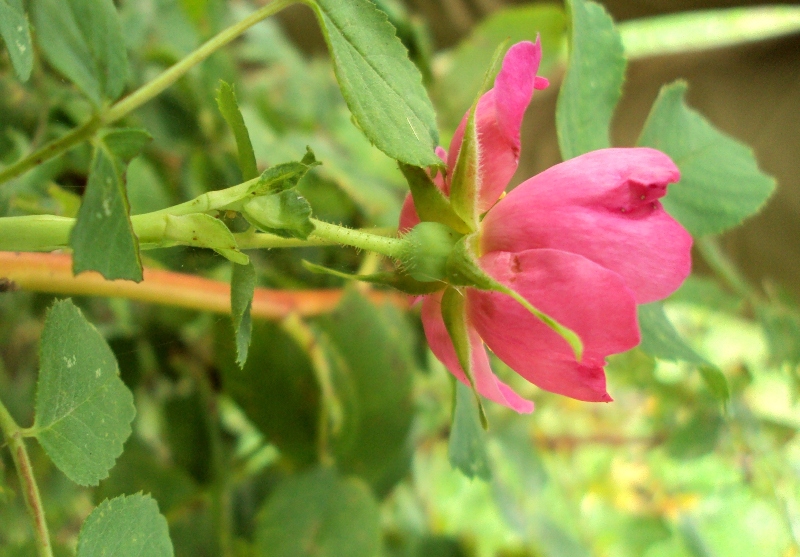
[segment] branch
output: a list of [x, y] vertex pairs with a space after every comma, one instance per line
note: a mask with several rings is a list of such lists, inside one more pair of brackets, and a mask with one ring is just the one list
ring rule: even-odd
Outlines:
[[[72, 275], [72, 258], [69, 254], [44, 253], [0, 252], [0, 291], [17, 289], [66, 295], [101, 296], [122, 298], [157, 304], [221, 313], [230, 313], [230, 287], [228, 283], [181, 273], [145, 268], [142, 283], [121, 280], [107, 281], [99, 273], [86, 272], [76, 276]], [[284, 318], [293, 312], [301, 316], [319, 315], [334, 310], [344, 293], [342, 289], [278, 290], [256, 288], [251, 313], [254, 318], [275, 320]], [[406, 306], [405, 296], [394, 292], [369, 291], [365, 294], [375, 303], [389, 302], [402, 307]]]

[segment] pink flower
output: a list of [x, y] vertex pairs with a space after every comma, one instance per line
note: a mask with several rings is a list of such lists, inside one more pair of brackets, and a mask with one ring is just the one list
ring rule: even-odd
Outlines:
[[[662, 299], [678, 288], [691, 270], [691, 235], [666, 213], [658, 199], [666, 193], [667, 184], [679, 181], [679, 171], [667, 155], [649, 148], [617, 148], [594, 151], [555, 166], [531, 178], [497, 202], [518, 166], [521, 121], [535, 89], [547, 87], [547, 81], [535, 75], [542, 55], [539, 41], [518, 43], [508, 50], [493, 88], [480, 98], [475, 115], [480, 161], [476, 204], [481, 213], [488, 210], [480, 224], [478, 263], [485, 273], [524, 296], [531, 304], [578, 334], [585, 348], [580, 362], [567, 342], [512, 298], [499, 292], [466, 288], [466, 318], [471, 350], [471, 366], [477, 390], [482, 396], [521, 412], [531, 412], [534, 406], [499, 380], [491, 370], [484, 343], [513, 370], [538, 387], [584, 401], [610, 401], [604, 370], [607, 356], [629, 350], [640, 342], [635, 305]], [[461, 382], [468, 384], [441, 316], [442, 291], [423, 297], [422, 316], [425, 333], [432, 351]], [[447, 177], [452, 176], [468, 116], [464, 117], [447, 154], [440, 147], [436, 152], [448, 165]], [[400, 228], [407, 231], [420, 221], [410, 195], [401, 212]], [[438, 175], [437, 186], [449, 195], [450, 182]]]

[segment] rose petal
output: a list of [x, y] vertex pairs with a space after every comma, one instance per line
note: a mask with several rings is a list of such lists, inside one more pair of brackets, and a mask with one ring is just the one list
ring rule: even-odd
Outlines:
[[482, 252], [501, 251], [519, 252], [527, 249], [550, 248], [580, 254], [622, 275], [641, 304], [664, 298], [677, 289], [690, 272], [692, 239], [688, 232], [664, 210], [658, 199], [665, 194], [667, 184], [679, 180], [679, 171], [667, 155], [649, 148], [629, 148], [594, 151], [559, 164], [526, 181], [510, 193], [489, 212], [482, 223]]
[[[528, 41], [518, 43], [509, 48], [503, 60], [502, 67], [495, 80], [494, 87], [485, 93], [478, 102], [475, 119], [479, 143], [480, 171], [480, 188], [478, 192], [478, 211], [483, 212], [490, 208], [501, 195], [517, 168], [520, 148], [520, 129], [525, 110], [530, 102], [535, 88], [547, 87], [547, 81], [535, 78], [542, 55], [538, 37], [535, 44]], [[463, 138], [468, 115], [465, 115], [455, 133], [450, 146], [448, 161], [448, 174], [452, 175]]]
[[[522, 413], [531, 413], [534, 407], [533, 403], [522, 398], [509, 387], [498, 379], [491, 369], [483, 343], [477, 333], [472, 327], [468, 327], [471, 350], [471, 356], [472, 370], [478, 392], [486, 398]], [[459, 362], [450, 338], [441, 315], [441, 305], [442, 293], [437, 293], [425, 297], [422, 309], [422, 320], [425, 333], [429, 346], [438, 359], [442, 362], [455, 377], [465, 385], [470, 384]]]
[[519, 252], [492, 252], [480, 258], [480, 266], [495, 279], [518, 292], [535, 307], [578, 334], [584, 345], [583, 360], [578, 363], [569, 344], [515, 300], [501, 293], [467, 289], [469, 320], [492, 351], [515, 371], [541, 388], [581, 400], [596, 401], [610, 400], [606, 391], [603, 369], [606, 356], [627, 350], [637, 345], [640, 339], [637, 323], [635, 297], [621, 276], [579, 255], [548, 249]]

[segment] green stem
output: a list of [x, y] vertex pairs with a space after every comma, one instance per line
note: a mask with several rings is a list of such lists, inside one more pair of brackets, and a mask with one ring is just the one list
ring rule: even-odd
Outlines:
[[322, 239], [338, 244], [351, 246], [381, 254], [398, 260], [407, 249], [407, 241], [402, 239], [386, 237], [367, 232], [352, 229], [320, 221], [315, 219], [311, 219], [316, 228], [309, 239]]
[[[259, 249], [305, 247], [336, 245], [341, 244], [357, 247], [393, 257], [399, 252], [404, 240], [386, 237], [394, 233], [394, 229], [386, 228], [355, 230], [315, 220], [317, 228], [308, 240], [284, 238], [271, 234], [250, 231], [234, 235], [240, 249]], [[70, 233], [75, 223], [75, 219], [50, 215], [30, 215], [32, 216], [4, 217], [0, 218], [0, 251], [50, 251], [68, 247]], [[186, 208], [198, 200], [194, 200], [175, 207], [175, 212], [169, 209], [131, 217], [134, 232], [142, 241], [157, 247], [163, 237], [165, 226], [163, 218], [166, 215], [179, 215], [192, 214]]]
[[236, 38], [255, 24], [296, 2], [298, 0], [274, 0], [252, 14], [221, 32], [155, 78], [69, 133], [51, 142], [0, 172], [0, 184], [22, 174], [34, 167], [68, 150], [93, 136], [99, 128], [117, 121], [161, 93], [189, 71], [193, 67]]
[[17, 472], [28, 511], [33, 523], [35, 535], [35, 543], [39, 557], [53, 557], [49, 533], [46, 522], [44, 509], [23, 438], [23, 431], [15, 421], [4, 405], [0, 401], [0, 427], [7, 441]]

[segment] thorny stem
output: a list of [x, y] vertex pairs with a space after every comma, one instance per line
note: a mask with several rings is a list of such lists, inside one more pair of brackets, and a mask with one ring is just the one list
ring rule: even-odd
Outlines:
[[38, 488], [29, 457], [24, 443], [22, 430], [10, 414], [5, 406], [0, 401], [0, 427], [7, 441], [23, 492], [25, 503], [33, 523], [35, 536], [35, 543], [39, 557], [53, 557], [49, 533], [45, 518], [45, 514]]
[[158, 95], [187, 73], [190, 69], [233, 40], [255, 24], [296, 2], [298, 0], [274, 0], [235, 24], [225, 29], [152, 80], [78, 127], [6, 168], [0, 172], [0, 184], [18, 176], [38, 165], [65, 152], [93, 136], [97, 130], [120, 119]]

